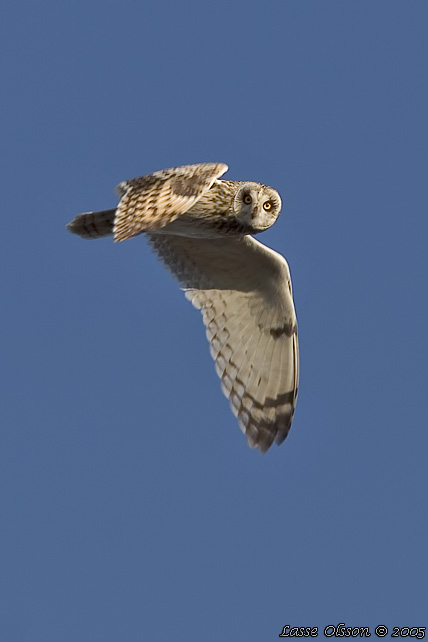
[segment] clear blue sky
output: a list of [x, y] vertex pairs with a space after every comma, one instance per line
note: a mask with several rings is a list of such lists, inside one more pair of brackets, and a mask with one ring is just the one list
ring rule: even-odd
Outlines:
[[[1, 263], [0, 550], [0, 640], [7, 642], [267, 641], [277, 639], [284, 625], [323, 627], [341, 622], [355, 626], [374, 626], [428, 626], [427, 415], [428, 298], [427, 293], [427, 4], [421, 0], [189, 1], [20, 2], [4, 1], [0, 31], [2, 61], [1, 138], [2, 224]], [[301, 387], [295, 421], [286, 443], [263, 456], [249, 449], [221, 393], [199, 317], [141, 237], [114, 246], [110, 239], [87, 243], [67, 233], [64, 225], [79, 212], [115, 206], [114, 186], [122, 180], [170, 166], [203, 161], [227, 162], [228, 178], [258, 180], [278, 188], [285, 202], [280, 220], [259, 239], [286, 256], [292, 273], [301, 344]]]

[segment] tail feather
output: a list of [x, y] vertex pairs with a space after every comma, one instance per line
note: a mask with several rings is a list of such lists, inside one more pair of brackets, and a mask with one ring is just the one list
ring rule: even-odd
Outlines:
[[113, 231], [116, 209], [112, 209], [108, 210], [83, 213], [76, 216], [71, 222], [67, 224], [67, 229], [72, 233], [86, 239], [93, 239], [113, 235]]

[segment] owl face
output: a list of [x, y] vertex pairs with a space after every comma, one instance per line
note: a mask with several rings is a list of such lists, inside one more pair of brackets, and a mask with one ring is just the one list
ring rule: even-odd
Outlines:
[[252, 228], [256, 231], [262, 231], [270, 227], [276, 220], [280, 213], [282, 205], [281, 199], [277, 191], [270, 187], [252, 182], [245, 182], [240, 185], [235, 195], [233, 206], [235, 214], [241, 223]]

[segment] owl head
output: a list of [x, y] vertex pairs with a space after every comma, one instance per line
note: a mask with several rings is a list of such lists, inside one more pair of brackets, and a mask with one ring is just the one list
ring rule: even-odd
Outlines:
[[282, 205], [281, 198], [277, 191], [270, 187], [254, 182], [245, 182], [240, 184], [235, 194], [233, 206], [235, 214], [240, 223], [251, 228], [255, 231], [262, 231], [273, 225], [280, 213]]

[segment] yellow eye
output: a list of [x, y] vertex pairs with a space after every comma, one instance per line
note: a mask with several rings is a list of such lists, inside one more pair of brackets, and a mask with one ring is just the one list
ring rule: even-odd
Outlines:
[[271, 210], [273, 206], [272, 202], [268, 200], [263, 203], [263, 208], [265, 211], [269, 211]]
[[243, 202], [246, 204], [251, 204], [252, 202], [252, 198], [250, 194], [245, 194], [243, 197]]

